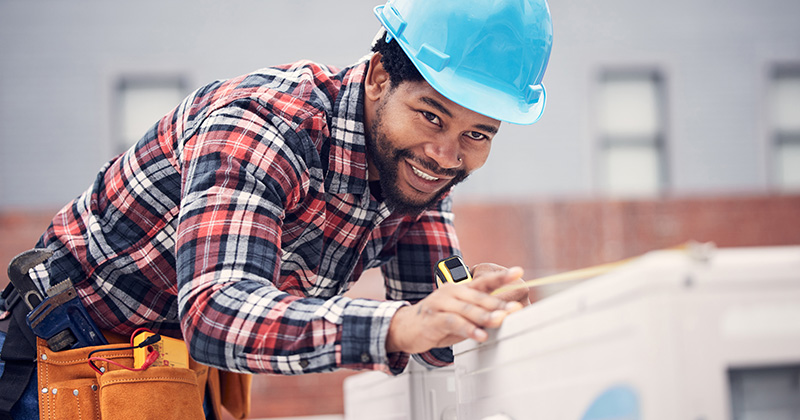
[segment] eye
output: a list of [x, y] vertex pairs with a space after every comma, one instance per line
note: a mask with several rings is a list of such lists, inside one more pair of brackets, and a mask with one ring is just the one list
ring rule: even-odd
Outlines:
[[473, 140], [483, 140], [488, 139], [486, 135], [480, 132], [474, 131], [469, 131], [464, 134], [468, 137]]
[[426, 111], [420, 111], [421, 113], [424, 117], [426, 119], [430, 122], [436, 125], [440, 125], [440, 120], [438, 116], [430, 112]]

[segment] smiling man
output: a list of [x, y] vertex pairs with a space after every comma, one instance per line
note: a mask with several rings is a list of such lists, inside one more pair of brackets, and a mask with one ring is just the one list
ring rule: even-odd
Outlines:
[[[552, 29], [546, 0], [394, 0], [374, 10], [384, 29], [370, 56], [343, 70], [306, 61], [264, 69], [230, 80], [218, 81], [199, 88], [153, 126], [130, 150], [104, 165], [91, 187], [57, 214], [37, 245], [55, 254], [31, 273], [41, 292], [69, 278], [92, 319], [105, 332], [126, 336], [141, 328], [184, 340], [192, 358], [201, 364], [232, 372], [298, 374], [346, 368], [402, 372], [411, 354], [430, 367], [452, 363], [450, 345], [465, 339], [487, 340], [486, 328], [499, 327], [504, 317], [527, 302], [526, 290], [495, 296], [490, 292], [521, 279], [522, 271], [485, 263], [473, 266], [473, 282], [436, 288], [433, 272], [437, 260], [460, 253], [451, 210], [451, 188], [485, 163], [502, 121], [527, 125], [540, 119], [545, 101], [542, 79], [550, 53]], [[342, 297], [365, 269], [380, 267], [385, 277], [386, 302]], [[16, 412], [35, 413], [39, 408], [24, 397], [15, 407]], [[38, 401], [50, 405], [49, 393], [42, 391]], [[8, 335], [6, 343], [21, 339]]]
[[419, 214], [440, 200], [453, 186], [462, 181], [473, 171], [482, 166], [488, 157], [492, 138], [498, 131], [500, 122], [457, 105], [435, 90], [417, 74], [407, 81], [392, 80], [382, 61], [383, 53], [396, 55], [403, 54], [396, 43], [390, 46], [381, 38], [375, 48], [377, 52], [371, 59], [365, 82], [365, 124], [369, 129], [366, 136], [370, 179], [378, 179], [388, 204], [396, 211], [409, 214]]

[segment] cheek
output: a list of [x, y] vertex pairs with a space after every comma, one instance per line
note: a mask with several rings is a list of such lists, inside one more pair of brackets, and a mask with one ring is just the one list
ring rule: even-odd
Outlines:
[[420, 127], [414, 120], [416, 113], [407, 111], [400, 107], [395, 102], [387, 101], [381, 105], [378, 118], [379, 124], [377, 124], [383, 135], [391, 140], [398, 146], [408, 142], [408, 139], [417, 137], [420, 134], [414, 131]]
[[405, 147], [406, 139], [413, 138], [413, 134], [409, 130], [407, 125], [397, 120], [387, 121], [390, 119], [383, 119], [381, 124], [377, 128], [380, 132], [380, 137], [391, 144], [380, 145], [385, 149], [386, 148], [401, 149]]
[[491, 142], [486, 142], [486, 144], [483, 144], [477, 147], [473, 147], [465, 152], [465, 163], [469, 171], [472, 172], [478, 169], [484, 165], [488, 159], [490, 152], [491, 146]]
[[391, 129], [387, 129], [384, 134], [394, 150], [404, 150], [413, 151], [413, 153], [418, 154], [422, 153], [419, 148], [419, 147], [425, 143], [424, 139], [427, 137], [424, 134], [419, 132], [401, 124], [396, 124]]

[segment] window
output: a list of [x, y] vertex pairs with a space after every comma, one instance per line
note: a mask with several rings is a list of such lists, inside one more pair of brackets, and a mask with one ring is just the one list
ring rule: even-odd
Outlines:
[[121, 78], [117, 83], [116, 92], [116, 143], [114, 147], [116, 153], [120, 153], [126, 150], [137, 141], [156, 123], [165, 115], [178, 105], [185, 95], [185, 83], [182, 77], [130, 76]]
[[599, 183], [604, 191], [612, 195], [654, 195], [660, 192], [666, 184], [666, 174], [664, 158], [664, 97], [662, 80], [658, 73], [650, 71], [608, 71], [601, 75], [597, 115], [600, 134], [599, 158], [601, 174]]
[[786, 191], [800, 191], [800, 65], [778, 67], [773, 73], [769, 94], [771, 119], [770, 124], [774, 143], [775, 159], [776, 181], [779, 188]]

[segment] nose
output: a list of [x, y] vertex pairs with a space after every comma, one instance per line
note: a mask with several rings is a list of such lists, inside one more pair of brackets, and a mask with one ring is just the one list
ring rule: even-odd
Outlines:
[[460, 146], [458, 140], [450, 136], [442, 135], [427, 143], [424, 149], [426, 156], [432, 159], [443, 169], [458, 169], [463, 163], [460, 154]]

